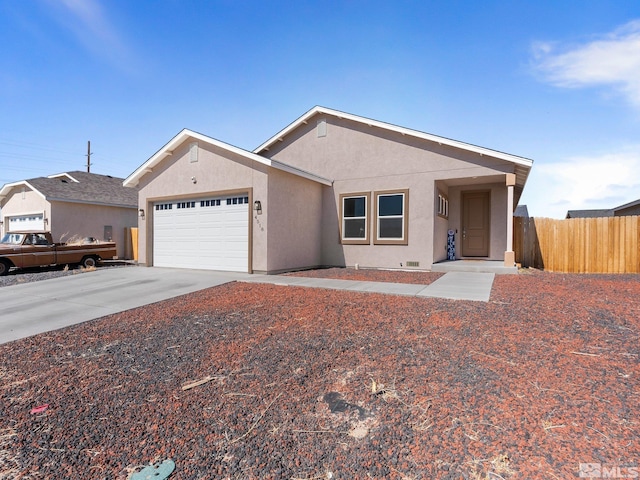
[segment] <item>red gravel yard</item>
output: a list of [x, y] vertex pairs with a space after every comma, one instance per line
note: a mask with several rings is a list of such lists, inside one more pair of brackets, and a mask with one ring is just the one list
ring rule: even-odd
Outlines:
[[0, 345], [0, 479], [132, 479], [145, 466], [171, 459], [176, 465], [168, 479], [534, 479], [601, 478], [603, 474], [637, 476], [640, 453], [640, 341], [640, 284], [638, 275], [566, 275], [536, 272], [496, 277], [490, 302], [467, 302], [240, 283], [225, 285], [50, 333]]

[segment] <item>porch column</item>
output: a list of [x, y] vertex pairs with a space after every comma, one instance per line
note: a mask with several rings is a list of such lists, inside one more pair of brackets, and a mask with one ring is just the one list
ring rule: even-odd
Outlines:
[[507, 243], [504, 258], [504, 265], [508, 267], [513, 267], [515, 264], [515, 254], [513, 250], [513, 217], [514, 207], [513, 203], [514, 195], [514, 188], [516, 180], [516, 175], [511, 173], [506, 174], [507, 198]]

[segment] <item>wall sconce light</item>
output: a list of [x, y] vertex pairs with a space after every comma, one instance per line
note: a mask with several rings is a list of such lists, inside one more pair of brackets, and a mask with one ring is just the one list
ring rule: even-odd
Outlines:
[[261, 213], [262, 211], [261, 201], [257, 200], [254, 203], [254, 209], [257, 213]]
[[195, 184], [197, 183], [197, 180], [195, 176], [192, 176], [191, 179], [192, 183]]
[[145, 218], [145, 213], [144, 209], [139, 209], [139, 217], [141, 218]]

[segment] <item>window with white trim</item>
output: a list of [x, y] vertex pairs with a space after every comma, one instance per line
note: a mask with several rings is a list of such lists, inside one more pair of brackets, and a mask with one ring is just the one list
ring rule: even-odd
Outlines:
[[341, 224], [341, 243], [346, 244], [369, 244], [369, 229], [370, 193], [366, 193], [344, 194], [340, 196]]
[[374, 243], [379, 244], [400, 244], [404, 245], [408, 244], [408, 224], [407, 220], [408, 202], [408, 190], [400, 190], [396, 191], [375, 192], [375, 236]]

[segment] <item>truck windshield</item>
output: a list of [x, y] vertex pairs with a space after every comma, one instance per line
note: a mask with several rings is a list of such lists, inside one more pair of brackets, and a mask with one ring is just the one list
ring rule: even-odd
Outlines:
[[10, 244], [19, 245], [23, 242], [24, 234], [12, 233], [8, 233], [4, 235], [4, 236], [0, 242], [0, 243], [5, 244]]

